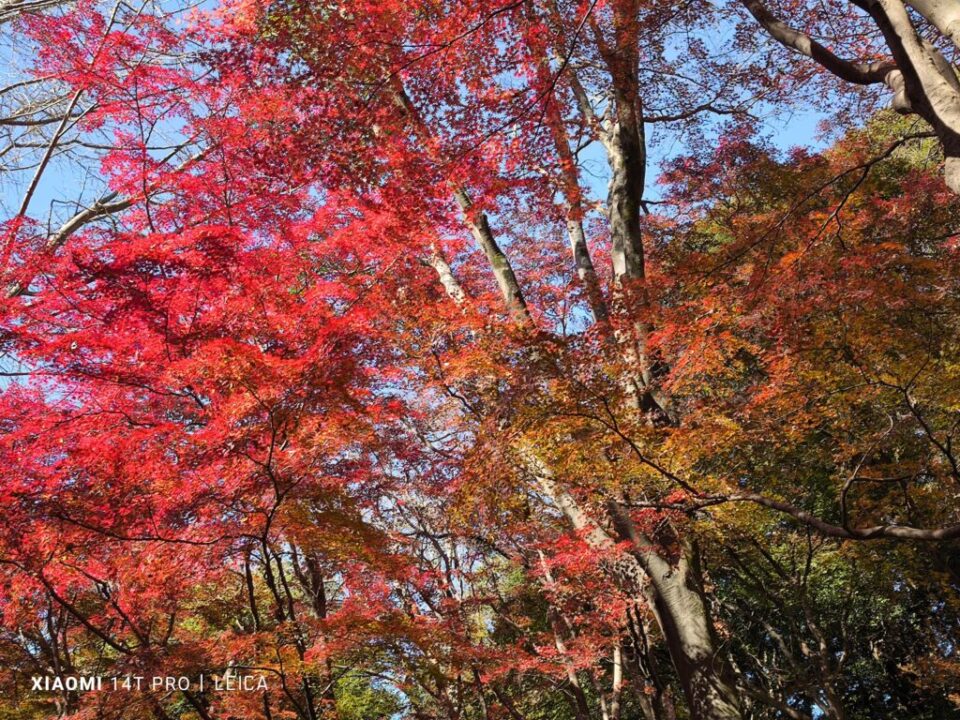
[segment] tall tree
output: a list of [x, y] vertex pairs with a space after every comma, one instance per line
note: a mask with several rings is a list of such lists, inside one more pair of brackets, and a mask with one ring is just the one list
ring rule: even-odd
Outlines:
[[[306, 3], [236, 2], [193, 16], [182, 34], [165, 7], [38, 6], [15, 23], [45, 48], [33, 73], [68, 98], [5, 227], [3, 348], [11, 365], [0, 405], [0, 452], [12, 475], [1, 491], [9, 515], [0, 535], [0, 641], [10, 713], [39, 717], [353, 717], [627, 719], [934, 717], [956, 714], [957, 518], [957, 200], [939, 176], [940, 153], [952, 175], [949, 125], [889, 42], [834, 6], [800, 16], [844, 34], [875, 66], [855, 65], [780, 23], [767, 6], [744, 4], [774, 37], [849, 81], [851, 67], [899, 83], [879, 55], [887, 42], [918, 120], [881, 113], [860, 124], [836, 112], [837, 143], [821, 152], [771, 148], [755, 116], [811, 84], [802, 58], [771, 82], [739, 5], [533, 0], [486, 2]], [[23, 687], [28, 675], [232, 675], [262, 673], [269, 688], [243, 693], [159, 686], [132, 693], [31, 695]], [[43, 227], [34, 204], [52, 158], [72, 138], [95, 149], [106, 193]], [[941, 46], [917, 41], [940, 78], [955, 78]], [[944, 8], [931, 2], [924, 17], [939, 28]], [[605, 198], [589, 177], [599, 165], [608, 184]], [[109, 126], [111, 143], [90, 141]]]

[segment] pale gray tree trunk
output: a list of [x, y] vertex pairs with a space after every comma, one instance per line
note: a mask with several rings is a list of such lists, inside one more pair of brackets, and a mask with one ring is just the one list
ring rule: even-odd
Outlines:
[[[600, 28], [594, 22], [593, 29], [611, 80], [611, 107], [607, 109], [608, 121], [595, 124], [600, 140], [606, 151], [610, 173], [607, 207], [611, 244], [611, 259], [613, 275], [613, 312], [628, 320], [618, 333], [628, 364], [636, 368], [635, 377], [627, 379], [637, 387], [629, 391], [635, 405], [642, 408], [644, 399], [649, 399], [673, 423], [676, 419], [668, 398], [656, 385], [648, 338], [653, 329], [641, 223], [646, 175], [647, 153], [639, 75], [639, 39], [637, 27], [637, 3], [624, 3], [614, 14], [614, 45], [607, 43]], [[575, 82], [573, 89], [587, 120], [592, 120], [593, 112], [582, 88]]]
[[[683, 548], [679, 562], [672, 564], [657, 554], [657, 543], [639, 533], [625, 513], [618, 512], [616, 504], [608, 509], [609, 521], [617, 538], [590, 518], [573, 497], [563, 489], [532, 447], [516, 448], [543, 491], [594, 549], [607, 553], [621, 540], [629, 540], [630, 552], [621, 553], [609, 569], [617, 582], [630, 594], [644, 601], [652, 612], [663, 635], [688, 702], [693, 720], [738, 720], [742, 717], [728, 665], [716, 642], [707, 605], [690, 546]], [[636, 33], [631, 50], [608, 55], [615, 92], [616, 120], [600, 134], [610, 161], [609, 217], [615, 287], [622, 291], [638, 292], [637, 301], [624, 302], [624, 309], [634, 316], [632, 341], [623, 344], [633, 350], [643, 388], [669, 414], [667, 400], [654, 389], [646, 349], [650, 326], [640, 217], [646, 165], [646, 151], [637, 85]], [[505, 255], [500, 251], [485, 215], [476, 212], [464, 188], [452, 188], [468, 226], [490, 263], [506, 305], [519, 319], [530, 317], [516, 278]], [[428, 132], [402, 89], [396, 96], [421, 133]], [[630, 45], [632, 28], [618, 34], [618, 42]], [[440, 276], [449, 294], [459, 303], [458, 296]], [[449, 269], [434, 265], [441, 276]], [[571, 241], [575, 249], [581, 238]]]
[[960, 49], [960, 4], [955, 0], [908, 0], [908, 4], [955, 44]]
[[699, 573], [695, 548], [686, 544], [682, 549], [678, 562], [672, 564], [658, 554], [656, 542], [639, 531], [626, 512], [618, 504], [610, 503], [608, 510], [615, 535], [610, 534], [594, 521], [571, 494], [563, 489], [544, 464], [532, 457], [528, 450], [526, 457], [536, 472], [539, 486], [590, 546], [608, 555], [619, 541], [629, 541], [630, 549], [608, 564], [609, 571], [624, 591], [642, 599], [652, 612], [668, 649], [694, 720], [739, 720], [742, 716], [732, 672], [717, 642]]
[[[901, 0], [875, 0], [863, 5], [877, 22], [903, 77], [905, 95], [909, 103], [909, 110], [923, 117], [934, 129], [943, 147], [945, 158], [945, 182], [956, 193], [960, 193], [960, 82], [957, 78], [956, 71], [933, 45], [918, 34]], [[935, 15], [944, 23], [949, 23], [952, 15], [956, 21], [955, 12], [939, 12]], [[943, 9], [939, 3], [916, 3], [928, 10]], [[944, 26], [956, 30], [956, 24]]]
[[[498, 243], [491, 229], [487, 215], [476, 208], [466, 188], [451, 180], [449, 184], [456, 202], [462, 211], [465, 223], [487, 259], [507, 308], [514, 320], [521, 325], [532, 325], [533, 321], [527, 306], [519, 283], [509, 260]], [[436, 156], [436, 141], [433, 134], [400, 82], [399, 78], [394, 77], [391, 81], [394, 101], [407, 117], [416, 136], [421, 140], [426, 151], [434, 161], [440, 162], [444, 159]]]
[[865, 63], [839, 57], [801, 30], [795, 28], [773, 14], [763, 0], [740, 0], [769, 35], [786, 47], [810, 58], [838, 77], [848, 82], [864, 85], [885, 83], [892, 92], [891, 106], [899, 112], [919, 115], [931, 125], [941, 144], [945, 159], [944, 179], [951, 190], [960, 195], [960, 85], [956, 70], [935, 46], [919, 32], [908, 12], [907, 6], [911, 7], [947, 40], [960, 50], [960, 3], [955, 0], [864, 0], [850, 0], [868, 14], [881, 32], [892, 58], [879, 62]]

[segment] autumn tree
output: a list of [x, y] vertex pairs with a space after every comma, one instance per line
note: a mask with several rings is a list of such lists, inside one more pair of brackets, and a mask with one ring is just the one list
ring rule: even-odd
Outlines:
[[[30, 159], [4, 229], [2, 457], [8, 467], [0, 548], [5, 711], [12, 717], [299, 718], [622, 719], [949, 717], [957, 713], [957, 482], [958, 253], [949, 7], [915, 2], [910, 16], [897, 1], [825, 6], [544, 0], [483, 3], [313, 3], [233, 2], [180, 18], [182, 8], [86, 4], [19, 7], [10, 22], [42, 51], [27, 77], [9, 91], [43, 87], [48, 99], [10, 111], [7, 127], [29, 127], [39, 140], [9, 142]], [[31, 695], [29, 675], [233, 675], [263, 673], [270, 689], [249, 693], [155, 689], [137, 693]], [[823, 150], [778, 150], [765, 137], [764, 117], [814, 96], [836, 139]], [[58, 157], [73, 158], [103, 186], [43, 221], [34, 204]], [[828, 74], [848, 83], [889, 85], [905, 118], [877, 112], [870, 92], [851, 98]], [[756, 21], [794, 55], [759, 53]], [[825, 27], [846, 47], [827, 48]], [[589, 175], [602, 167], [605, 194]]]
[[780, 7], [758, 0], [742, 0], [742, 4], [771, 37], [789, 51], [805, 56], [822, 71], [847, 84], [866, 86], [883, 86], [892, 108], [900, 113], [922, 117], [936, 135], [945, 157], [945, 181], [954, 192], [960, 192], [960, 89], [955, 63], [960, 44], [960, 8], [946, 0], [854, 0], [832, 4], [826, 8], [821, 4], [785, 3]]

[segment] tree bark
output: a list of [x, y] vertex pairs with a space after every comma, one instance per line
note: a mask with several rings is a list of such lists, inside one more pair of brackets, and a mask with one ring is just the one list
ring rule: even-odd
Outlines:
[[[478, 245], [486, 257], [497, 282], [500, 292], [509, 313], [519, 325], [533, 325], [533, 320], [530, 314], [519, 283], [509, 260], [494, 236], [487, 216], [482, 210], [477, 210], [467, 190], [455, 182], [448, 181], [454, 197], [463, 214], [465, 222]], [[436, 154], [429, 149], [435, 146], [433, 134], [398, 79], [394, 78], [392, 91], [395, 103], [404, 113], [411, 124], [414, 132], [431, 155]], [[435, 161], [441, 158], [433, 157]]]
[[932, 43], [919, 34], [907, 10], [907, 4], [954, 45], [960, 48], [960, 4], [952, 0], [903, 0], [850, 0], [870, 16], [882, 34], [893, 59], [868, 64], [840, 58], [806, 34], [789, 26], [771, 13], [762, 0], [740, 0], [771, 37], [786, 47], [809, 57], [833, 74], [848, 82], [859, 84], [885, 83], [894, 94], [890, 105], [900, 113], [919, 115], [933, 127], [944, 151], [945, 160], [944, 179], [953, 192], [960, 194], [960, 82], [955, 69]]
[[636, 366], [638, 377], [630, 381], [639, 387], [627, 390], [637, 408], [655, 406], [673, 423], [675, 418], [666, 394], [656, 387], [649, 347], [649, 337], [652, 330], [651, 314], [641, 222], [645, 184], [647, 154], [639, 80], [639, 41], [636, 3], [617, 4], [614, 14], [614, 45], [610, 46], [604, 39], [599, 26], [593, 25], [599, 49], [611, 78], [613, 117], [610, 126], [599, 128], [600, 139], [606, 151], [611, 175], [608, 186], [608, 218], [611, 237], [611, 258], [613, 274], [613, 310], [628, 321], [629, 332], [619, 331], [628, 364]]
[[874, 0], [867, 2], [861, 0], [857, 3], [862, 5], [876, 21], [903, 77], [904, 90], [912, 111], [919, 115], [933, 127], [943, 148], [945, 159], [944, 178], [949, 188], [960, 195], [960, 85], [955, 70], [932, 44], [918, 34], [901, 0]]
[[694, 720], [740, 720], [742, 716], [731, 669], [721, 652], [715, 635], [699, 572], [695, 547], [687, 545], [682, 547], [679, 560], [673, 564], [658, 554], [655, 541], [640, 532], [622, 507], [615, 503], [608, 504], [608, 512], [617, 538], [612, 536], [590, 518], [573, 496], [559, 486], [542, 463], [536, 462], [536, 474], [540, 488], [563, 513], [575, 530], [581, 533], [588, 544], [605, 553], [613, 552], [618, 541], [629, 541], [629, 552], [618, 554], [608, 565], [609, 572], [624, 591], [644, 601], [652, 612], [665, 641]]
[[908, 0], [908, 4], [956, 45], [960, 49], [960, 4], [953, 0]]

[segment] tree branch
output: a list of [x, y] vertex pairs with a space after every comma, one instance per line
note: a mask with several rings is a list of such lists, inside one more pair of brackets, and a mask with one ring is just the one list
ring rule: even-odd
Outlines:
[[895, 63], [889, 60], [869, 63], [863, 63], [840, 58], [808, 35], [787, 25], [771, 13], [764, 3], [759, 0], [740, 0], [743, 5], [772, 37], [786, 47], [810, 58], [835, 75], [849, 82], [865, 85], [883, 83], [888, 73], [896, 68]]

